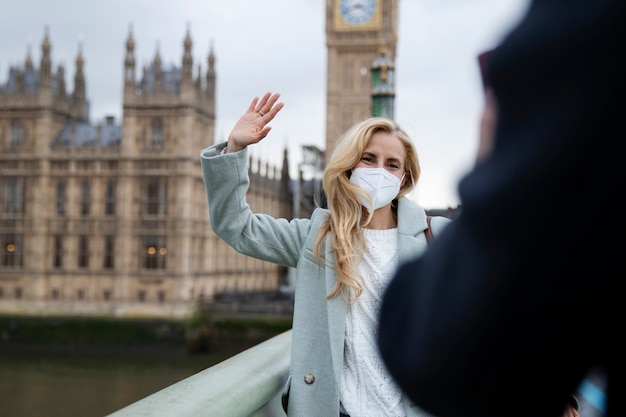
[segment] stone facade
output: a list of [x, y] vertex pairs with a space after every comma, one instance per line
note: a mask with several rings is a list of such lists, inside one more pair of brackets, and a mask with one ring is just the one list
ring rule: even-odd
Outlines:
[[[163, 67], [158, 50], [149, 66], [143, 68], [141, 78], [136, 80], [135, 49], [132, 33], [128, 34], [125, 47], [122, 124], [109, 117], [99, 125], [90, 124], [82, 52], [77, 53], [73, 92], [67, 92], [64, 66], [60, 65], [54, 72], [51, 60], [51, 42], [46, 32], [42, 43], [40, 67], [35, 67], [29, 54], [22, 67], [11, 67], [6, 84], [0, 83], [0, 312], [28, 314], [98, 314], [120, 316], [187, 316], [198, 300], [211, 300], [214, 294], [276, 290], [287, 281], [286, 269], [238, 254], [215, 235], [210, 226], [199, 157], [200, 150], [215, 142], [215, 55], [209, 51], [206, 71], [193, 67], [191, 35], [186, 33], [181, 67]], [[287, 151], [280, 169], [250, 159], [251, 186], [248, 198], [253, 210], [290, 219], [294, 200], [290, 191]]]

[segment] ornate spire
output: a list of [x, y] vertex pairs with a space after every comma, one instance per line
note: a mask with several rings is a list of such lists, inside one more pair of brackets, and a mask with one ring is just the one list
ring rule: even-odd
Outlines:
[[124, 64], [124, 78], [125, 88], [130, 87], [134, 88], [135, 64], [135, 55], [134, 57], [135, 44], [132, 32], [132, 23], [129, 28], [128, 36], [126, 42], [126, 52]]
[[159, 50], [160, 48], [159, 42], [157, 42], [157, 46], [153, 63], [154, 73], [155, 89], [155, 93], [162, 92], [163, 90], [163, 83], [162, 62], [160, 52]]
[[196, 88], [199, 92], [202, 88], [202, 71], [201, 64], [198, 64], [197, 69], [197, 75], [195, 83]]
[[84, 95], [85, 91], [84, 63], [84, 59], [82, 53], [82, 46], [80, 43], [79, 46], [78, 51], [75, 63], [76, 63], [76, 68], [74, 80], [74, 89], [75, 93], [80, 93]]
[[192, 41], [189, 29], [188, 27], [184, 42], [184, 52], [182, 60], [182, 80], [184, 84], [192, 85], [192, 80], [193, 60], [191, 50], [192, 52]]
[[82, 45], [80, 42], [76, 59], [76, 69], [74, 79], [74, 91], [73, 96], [74, 116], [81, 120], [87, 120], [86, 91], [86, 86], [84, 72], [84, 60], [82, 52]]
[[65, 77], [65, 70], [63, 64], [60, 64], [57, 69], [58, 85], [58, 94], [61, 99], [65, 99], [67, 94], [66, 88]]
[[211, 39], [210, 44], [210, 49], [208, 57], [208, 67], [206, 75], [207, 85], [207, 95], [213, 96], [212, 100], [214, 100], [216, 79], [215, 62], [216, 58], [214, 52], [213, 42]]
[[40, 89], [51, 89], [51, 44], [49, 38], [49, 30], [46, 25], [44, 39], [41, 46], [42, 54], [40, 65], [40, 70], [39, 79]]
[[30, 70], [33, 69], [33, 64], [30, 45], [28, 45], [27, 50], [27, 55], [25, 61], [25, 68], [26, 70]]

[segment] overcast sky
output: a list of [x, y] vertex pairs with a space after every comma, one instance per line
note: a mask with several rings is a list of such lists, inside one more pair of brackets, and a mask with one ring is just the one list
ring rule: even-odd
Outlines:
[[[22, 0], [5, 4], [0, 15], [0, 85], [7, 83], [9, 66], [22, 65], [29, 50], [37, 68], [41, 57], [41, 44], [47, 26], [51, 42], [53, 69], [64, 63], [68, 91], [72, 91], [76, 56], [81, 45], [84, 58], [91, 123], [101, 123], [108, 114], [122, 119], [122, 82], [125, 42], [131, 28], [136, 46], [137, 79], [141, 76], [141, 66], [151, 63], [158, 48], [164, 65], [181, 65], [184, 36], [189, 29], [193, 41], [194, 77], [199, 63], [206, 72], [208, 54], [212, 44], [216, 59], [217, 85], [217, 118], [216, 141], [225, 140], [230, 129], [254, 97], [269, 91], [281, 93], [286, 106], [272, 123], [273, 130], [263, 142], [249, 149], [253, 155], [278, 165], [282, 162], [282, 149], [288, 148], [293, 169], [300, 160], [302, 144], [325, 148], [325, 102], [326, 60], [324, 0], [118, 0], [96, 1], [61, 0]], [[396, 61], [396, 89], [395, 118], [415, 140], [423, 172], [413, 199], [426, 208], [444, 208], [458, 206], [457, 182], [471, 166], [476, 148], [478, 121], [482, 100], [476, 54], [494, 46], [521, 17], [528, 5], [528, 0], [400, 0], [399, 38]]]

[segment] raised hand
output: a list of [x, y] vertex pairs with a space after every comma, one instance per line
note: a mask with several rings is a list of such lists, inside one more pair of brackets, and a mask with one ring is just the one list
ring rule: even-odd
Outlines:
[[229, 134], [226, 152], [235, 152], [244, 148], [253, 143], [257, 143], [267, 136], [272, 127], [267, 125], [285, 105], [282, 102], [276, 103], [281, 94], [277, 93], [266, 92], [260, 100], [256, 96], [252, 101], [246, 112], [239, 119]]

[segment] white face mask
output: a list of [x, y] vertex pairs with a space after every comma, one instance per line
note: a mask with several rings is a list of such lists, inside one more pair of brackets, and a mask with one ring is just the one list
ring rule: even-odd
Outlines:
[[[358, 186], [368, 193], [373, 203], [373, 210], [383, 207], [391, 202], [399, 193], [401, 183], [401, 179], [390, 173], [385, 168], [361, 168], [353, 169], [350, 181]], [[363, 196], [359, 195], [359, 200], [363, 206], [371, 210], [369, 201]]]

